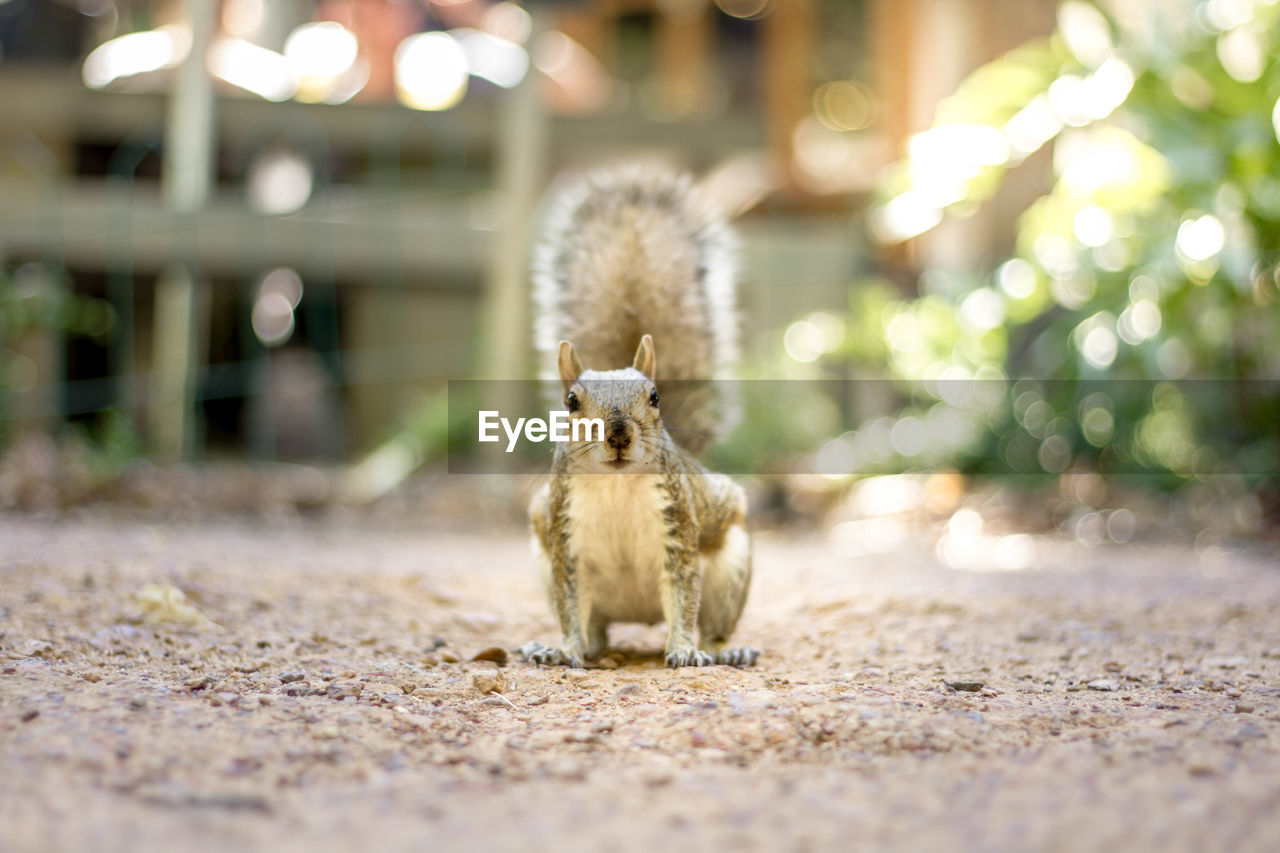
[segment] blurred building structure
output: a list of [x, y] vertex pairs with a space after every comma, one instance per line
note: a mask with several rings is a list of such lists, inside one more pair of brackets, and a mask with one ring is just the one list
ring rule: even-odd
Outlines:
[[757, 356], [799, 312], [844, 307], [850, 280], [874, 268], [896, 270], [906, 282], [919, 261], [970, 264], [997, 250], [1027, 191], [1015, 182], [992, 210], [887, 253], [864, 242], [854, 224], [879, 171], [931, 122], [937, 102], [971, 69], [1054, 25], [1053, 0], [586, 0], [574, 3], [431, 0], [8, 0], [0, 5], [0, 271], [22, 298], [38, 291], [79, 294], [103, 317], [72, 335], [51, 321], [0, 344], [13, 355], [0, 382], [2, 432], [48, 427], [110, 409], [124, 413], [157, 452], [187, 456], [230, 450], [283, 458], [346, 457], [382, 439], [448, 378], [533, 375], [526, 335], [524, 270], [541, 192], [560, 170], [637, 157], [661, 157], [706, 175], [744, 233], [743, 304]]

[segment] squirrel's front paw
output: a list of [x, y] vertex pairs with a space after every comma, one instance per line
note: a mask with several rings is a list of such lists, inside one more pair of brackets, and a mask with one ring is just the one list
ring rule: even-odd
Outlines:
[[666, 655], [665, 660], [666, 666], [670, 668], [678, 668], [688, 666], [709, 666], [714, 665], [716, 661], [712, 655], [706, 652], [698, 650], [692, 650], [685, 652], [671, 652]]
[[553, 647], [535, 641], [526, 644], [517, 650], [524, 660], [533, 663], [555, 666], [561, 665], [573, 668], [583, 668], [583, 661], [581, 657], [567, 654], [559, 648]]

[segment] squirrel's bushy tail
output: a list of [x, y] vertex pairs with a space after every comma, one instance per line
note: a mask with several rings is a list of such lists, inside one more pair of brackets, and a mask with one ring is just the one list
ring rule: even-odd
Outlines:
[[737, 359], [735, 296], [737, 241], [726, 223], [706, 207], [688, 176], [653, 167], [632, 166], [591, 173], [561, 189], [548, 214], [544, 236], [534, 255], [535, 339], [544, 366], [553, 376], [557, 345], [561, 339], [571, 340], [588, 369], [607, 370], [630, 366], [642, 334], [654, 336], [663, 421], [676, 442], [695, 454], [706, 448], [729, 424], [728, 402], [712, 380], [722, 378]]

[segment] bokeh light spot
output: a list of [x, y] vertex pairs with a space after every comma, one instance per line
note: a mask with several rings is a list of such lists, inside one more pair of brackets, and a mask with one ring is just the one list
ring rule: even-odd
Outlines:
[[790, 357], [796, 361], [803, 363], [808, 363], [816, 360], [824, 353], [824, 339], [822, 331], [818, 326], [808, 320], [801, 320], [790, 325], [784, 334], [784, 348]]
[[878, 116], [879, 109], [874, 95], [867, 87], [853, 81], [839, 80], [823, 84], [815, 91], [813, 99], [814, 112], [823, 125], [835, 131], [851, 131], [864, 129], [873, 124]]
[[1034, 294], [1037, 278], [1034, 268], [1026, 261], [1020, 258], [1014, 258], [1001, 265], [997, 272], [996, 277], [1001, 290], [1013, 299], [1024, 299]]
[[771, 0], [715, 0], [716, 6], [723, 12], [732, 17], [751, 20], [763, 17], [769, 12]]
[[1221, 221], [1211, 214], [1206, 214], [1200, 217], [1183, 221], [1177, 233], [1175, 245], [1181, 256], [1193, 262], [1204, 261], [1214, 257], [1222, 250], [1225, 240], [1225, 231]]
[[407, 106], [418, 110], [439, 111], [451, 108], [461, 101], [466, 92], [469, 69], [467, 53], [455, 38], [444, 32], [434, 31], [410, 36], [401, 43], [395, 52], [395, 75], [398, 98]]

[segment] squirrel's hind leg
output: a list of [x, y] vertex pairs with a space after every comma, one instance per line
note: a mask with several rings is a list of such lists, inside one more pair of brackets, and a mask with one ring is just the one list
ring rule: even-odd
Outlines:
[[586, 659], [593, 660], [598, 658], [607, 646], [607, 638], [608, 622], [593, 617], [589, 620], [587, 630]]

